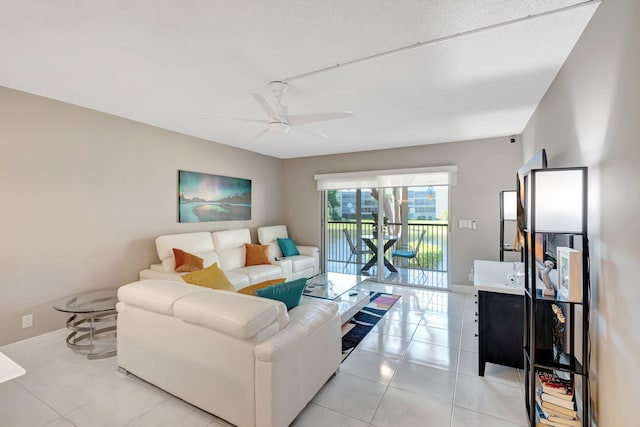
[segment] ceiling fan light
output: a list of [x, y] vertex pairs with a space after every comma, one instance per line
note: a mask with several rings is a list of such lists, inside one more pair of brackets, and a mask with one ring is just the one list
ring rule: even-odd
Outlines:
[[273, 122], [269, 123], [269, 129], [272, 131], [276, 132], [287, 133], [288, 132], [290, 128], [289, 124], [288, 124], [284, 122], [276, 121], [278, 122]]

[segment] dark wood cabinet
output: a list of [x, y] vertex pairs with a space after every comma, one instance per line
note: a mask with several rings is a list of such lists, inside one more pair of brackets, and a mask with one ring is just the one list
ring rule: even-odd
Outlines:
[[[485, 367], [487, 362], [498, 364], [520, 369], [524, 369], [524, 326], [525, 322], [524, 295], [510, 294], [487, 291], [478, 291], [478, 315], [479, 375], [484, 377]], [[541, 303], [537, 305], [540, 314], [537, 318], [538, 331], [550, 331], [553, 320], [552, 313], [549, 306]], [[538, 338], [538, 345], [542, 348], [552, 349], [553, 337], [549, 334], [541, 334]]]
[[484, 291], [478, 291], [478, 298], [479, 375], [484, 376], [486, 362], [490, 362], [521, 369], [524, 367], [523, 345], [524, 319], [524, 300], [522, 295], [515, 295]]

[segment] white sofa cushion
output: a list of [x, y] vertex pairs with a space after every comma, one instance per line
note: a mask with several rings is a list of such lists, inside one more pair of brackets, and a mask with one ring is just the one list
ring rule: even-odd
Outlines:
[[277, 242], [277, 238], [288, 238], [288, 234], [287, 229], [285, 225], [275, 225], [277, 226], [258, 227], [258, 241], [262, 244], [268, 244], [269, 248], [270, 256], [276, 258], [280, 258], [284, 256]]
[[313, 272], [315, 262], [314, 261], [313, 257], [308, 256], [304, 255], [296, 255], [285, 258], [292, 261], [293, 274], [295, 273], [309, 270]]
[[163, 264], [161, 263], [157, 263], [159, 264], [152, 264], [149, 269], [153, 271], [160, 272], [164, 272]]
[[251, 243], [250, 232], [248, 228], [217, 231], [211, 233], [213, 244], [217, 250], [225, 250], [233, 248], [244, 247], [244, 243]]
[[174, 315], [174, 306], [176, 302], [187, 295], [196, 294], [200, 295], [207, 292], [208, 288], [199, 287], [188, 284], [166, 280], [151, 279], [137, 282], [118, 288], [118, 300], [156, 312], [169, 315]]
[[224, 271], [225, 275], [234, 286], [238, 290], [248, 286], [253, 283], [248, 275], [241, 271]]
[[251, 244], [250, 229], [245, 228], [240, 229], [211, 232], [213, 243], [219, 258], [221, 269], [225, 271], [232, 270], [245, 266], [246, 256], [245, 244]]
[[238, 268], [238, 269], [228, 272], [231, 273], [239, 273], [246, 274], [249, 278], [251, 283], [257, 283], [262, 282], [267, 280], [276, 279], [284, 277], [283, 272], [281, 267], [277, 265], [256, 265]]
[[289, 320], [286, 307], [282, 302], [227, 291], [215, 290], [210, 290], [210, 292], [187, 295], [174, 303], [174, 315], [182, 320], [209, 328], [216, 331], [242, 339], [250, 339], [273, 323], [279, 325], [274, 333], [286, 326]]
[[214, 246], [209, 232], [195, 232], [191, 233], [187, 233], [167, 235], [163, 235], [156, 238], [156, 247], [159, 259], [162, 260], [169, 258], [173, 258], [173, 248], [177, 248], [193, 254], [213, 252]]

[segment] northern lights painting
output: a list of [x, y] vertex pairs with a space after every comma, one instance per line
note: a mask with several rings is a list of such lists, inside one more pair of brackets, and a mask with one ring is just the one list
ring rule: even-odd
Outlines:
[[251, 220], [251, 180], [215, 175], [185, 171], [179, 171], [178, 188], [178, 214], [180, 223], [240, 220]]

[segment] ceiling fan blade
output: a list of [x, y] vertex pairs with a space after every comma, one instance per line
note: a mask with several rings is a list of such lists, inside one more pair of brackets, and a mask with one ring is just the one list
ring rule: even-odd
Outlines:
[[271, 131], [269, 130], [271, 129], [267, 128], [252, 137], [252, 139], [254, 139], [258, 138], [267, 133]]
[[251, 119], [239, 118], [235, 118], [231, 120], [239, 121], [256, 123], [269, 124], [269, 121], [267, 120]]
[[349, 111], [343, 112], [334, 112], [318, 113], [298, 115], [290, 115], [286, 117], [290, 125], [292, 126], [324, 121], [339, 119], [351, 117], [355, 114]]
[[310, 129], [307, 131], [312, 134], [318, 136], [322, 138], [327, 139], [330, 137], [325, 133], [316, 129]]
[[261, 106], [271, 119], [272, 118], [280, 118], [280, 116], [277, 112], [275, 108], [263, 95], [255, 93], [251, 93], [254, 98]]

